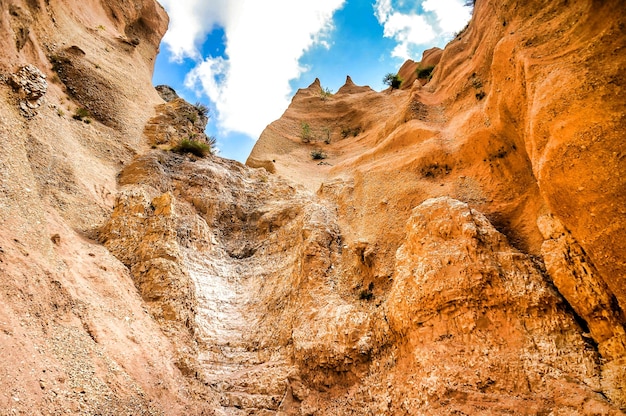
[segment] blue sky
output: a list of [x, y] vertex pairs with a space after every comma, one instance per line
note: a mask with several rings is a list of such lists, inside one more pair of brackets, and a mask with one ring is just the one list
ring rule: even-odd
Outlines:
[[385, 89], [382, 80], [386, 73], [396, 72], [406, 59], [420, 60], [423, 51], [433, 46], [443, 47], [469, 20], [471, 8], [464, 6], [465, 0], [159, 0], [170, 16], [170, 25], [161, 45], [161, 51], [157, 58], [153, 83], [171, 85], [181, 96], [191, 103], [200, 102], [210, 107], [210, 118], [206, 133], [216, 137], [221, 156], [241, 161], [246, 159], [265, 126], [281, 116], [298, 88], [305, 88], [319, 77], [323, 86], [336, 92], [349, 74], [357, 85], [368, 85], [376, 90]]

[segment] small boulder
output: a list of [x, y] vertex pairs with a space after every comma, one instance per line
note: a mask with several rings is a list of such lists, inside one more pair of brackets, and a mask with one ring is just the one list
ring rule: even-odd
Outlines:
[[19, 95], [19, 105], [22, 115], [27, 118], [32, 118], [37, 114], [36, 110], [43, 104], [45, 95], [47, 91], [48, 85], [45, 74], [33, 65], [29, 64], [22, 67], [15, 73], [10, 76], [9, 83]]

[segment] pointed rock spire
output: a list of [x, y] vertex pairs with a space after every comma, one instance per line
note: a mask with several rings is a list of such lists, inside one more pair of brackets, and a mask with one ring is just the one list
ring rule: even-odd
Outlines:
[[345, 83], [337, 92], [337, 94], [350, 94], [362, 92], [373, 91], [369, 86], [358, 86], [354, 83], [349, 75], [346, 77], [346, 81]]
[[293, 98], [297, 98], [295, 97], [301, 98], [306, 96], [310, 96], [312, 94], [318, 95], [321, 89], [321, 83], [319, 79], [320, 78], [315, 78], [315, 80], [306, 88], [304, 88], [298, 89], [296, 93]]
[[310, 86], [306, 88], [308, 89], [316, 89], [316, 90], [321, 88], [321, 83], [319, 79], [320, 78], [315, 78], [315, 79], [312, 84], [308, 85]]

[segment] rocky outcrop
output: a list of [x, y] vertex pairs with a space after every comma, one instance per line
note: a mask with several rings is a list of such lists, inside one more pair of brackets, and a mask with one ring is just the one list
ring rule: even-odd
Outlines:
[[[404, 392], [404, 399], [395, 414], [414, 414], [427, 411], [432, 414], [448, 414], [455, 411], [474, 415], [481, 411], [479, 404], [489, 395], [499, 403], [488, 411], [497, 414], [509, 411], [522, 414], [564, 411], [586, 413], [585, 406], [609, 409], [594, 395], [600, 388], [599, 355], [584, 337], [575, 321], [532, 258], [510, 247], [503, 235], [496, 231], [484, 216], [461, 202], [444, 197], [426, 201], [414, 210], [407, 224], [406, 239], [397, 252], [397, 272], [389, 295], [387, 316], [392, 330], [401, 337], [400, 350], [405, 353], [397, 358], [404, 364], [402, 379], [415, 387]], [[558, 394], [577, 394], [581, 399], [582, 404], [559, 402]], [[451, 398], [449, 403], [443, 397]]]
[[37, 68], [32, 65], [26, 65], [19, 69], [19, 71], [12, 75], [9, 81], [14, 90], [18, 91], [19, 97], [19, 107], [21, 112], [24, 117], [30, 118], [36, 116], [36, 109], [40, 107], [43, 103], [43, 98], [47, 91], [48, 86], [45, 75]]
[[172, 87], [165, 85], [159, 85], [155, 87], [157, 91], [161, 97], [164, 101], [168, 102], [172, 101], [177, 98], [180, 98], [176, 92]]
[[[295, 368], [309, 364], [313, 355], [315, 368], [326, 363], [329, 372], [337, 372], [337, 363], [347, 359], [343, 346], [337, 352], [326, 348], [326, 335], [312, 341], [310, 337], [311, 317], [302, 315], [302, 304], [319, 303], [308, 291], [322, 291], [318, 294], [326, 299], [326, 275], [330, 274], [337, 255], [340, 236], [331, 214], [324, 207], [312, 202], [312, 196], [264, 173], [213, 157], [203, 159], [154, 151], [139, 158], [121, 173], [120, 180], [123, 187], [110, 220], [102, 229], [100, 236], [106, 247], [130, 268], [136, 285], [153, 316], [170, 330], [179, 348], [179, 368], [187, 375], [211, 387], [207, 390], [217, 395], [221, 408], [228, 412], [242, 407], [250, 411], [274, 411], [294, 406], [284, 399], [286, 393], [304, 374]], [[180, 327], [190, 328], [190, 337], [181, 336]], [[324, 351], [328, 351], [327, 361], [320, 362], [317, 358]], [[348, 333], [358, 330], [349, 325], [341, 327]], [[352, 361], [348, 360], [341, 371], [348, 371]], [[323, 312], [315, 320], [329, 319]], [[332, 334], [339, 335], [331, 320]], [[346, 304], [346, 313], [353, 308]]]
[[[169, 192], [151, 197], [148, 189], [128, 189], [119, 194], [111, 218], [100, 233], [105, 247], [129, 268], [139, 292], [151, 311], [151, 315], [159, 321], [175, 321], [192, 330], [195, 325], [195, 310], [197, 305], [194, 288], [185, 269], [181, 269], [182, 253], [178, 246], [175, 220], [176, 216], [173, 196]], [[202, 222], [197, 227], [200, 231], [200, 238], [205, 237], [206, 231], [202, 232]]]
[[193, 105], [180, 98], [174, 98], [166, 94], [166, 97], [172, 99], [156, 107], [156, 116], [149, 120], [145, 127], [144, 132], [148, 142], [153, 147], [161, 146], [165, 148], [171, 148], [175, 146], [183, 140], [187, 140], [198, 141], [209, 144], [210, 140], [206, 135], [204, 131], [208, 121], [208, 109], [200, 104]]
[[626, 406], [622, 390], [626, 379], [624, 363], [626, 359], [626, 336], [623, 313], [615, 297], [604, 281], [598, 276], [598, 272], [585, 252], [558, 220], [551, 216], [544, 216], [539, 219], [538, 225], [546, 240], [541, 249], [547, 270], [555, 285], [577, 314], [589, 336], [598, 344], [597, 348], [603, 359], [602, 366], [602, 380], [604, 393], [622, 407]]
[[430, 81], [432, 71], [439, 62], [443, 54], [443, 50], [435, 47], [424, 51], [420, 62], [415, 62], [412, 60], [407, 60], [399, 69], [397, 74], [402, 81], [400, 88], [403, 89], [411, 89], [417, 80], [421, 85], [424, 85]]

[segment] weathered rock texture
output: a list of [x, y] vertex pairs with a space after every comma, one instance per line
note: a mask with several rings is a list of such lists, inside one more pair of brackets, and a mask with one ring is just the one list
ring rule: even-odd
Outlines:
[[[353, 283], [374, 284], [374, 294], [388, 301], [401, 269], [394, 255], [405, 243], [405, 226], [414, 208], [430, 198], [447, 196], [466, 203], [485, 216], [519, 251], [531, 257], [544, 272], [525, 272], [529, 280], [534, 275], [555, 288], [584, 336], [598, 352], [597, 368], [601, 390], [616, 407], [624, 407], [624, 275], [624, 195], [624, 107], [625, 15], [621, 2], [501, 2], [477, 1], [471, 23], [439, 54], [432, 50], [424, 54], [423, 63], [407, 62], [398, 72], [407, 81], [398, 89], [379, 93], [354, 85], [350, 79], [334, 96], [320, 100], [318, 81], [297, 93], [285, 114], [265, 130], [246, 163], [262, 167], [270, 161], [275, 172], [303, 184], [329, 203], [337, 205], [339, 224], [346, 243], [360, 253], [366, 265]], [[432, 79], [424, 85], [416, 80], [415, 69], [436, 63]], [[303, 121], [310, 124], [316, 139], [302, 144], [300, 126]], [[321, 165], [311, 160], [309, 153], [319, 147], [328, 157]], [[417, 288], [409, 286], [402, 294], [410, 298]], [[428, 310], [433, 299], [426, 297], [420, 307]], [[456, 280], [448, 275], [449, 286]], [[421, 265], [428, 260], [415, 258]]]
[[[624, 80], [625, 14], [621, 2], [477, 1], [473, 20], [444, 50], [428, 50], [420, 63], [409, 61], [399, 70], [406, 83], [399, 89], [376, 92], [349, 79], [333, 96], [324, 95], [319, 80], [297, 93], [285, 115], [265, 129], [246, 166], [211, 155], [204, 158], [169, 151], [184, 138], [210, 143], [203, 131], [207, 121], [204, 109], [184, 102], [169, 88], [150, 88], [150, 70], [168, 19], [155, 1], [11, 1], [0, 10], [0, 80], [0, 280], [0, 408], [6, 414], [82, 414], [353, 415], [546, 414], [559, 415], [622, 414], [626, 408], [624, 250]], [[417, 78], [416, 69], [436, 64], [432, 79]], [[329, 156], [323, 163], [311, 161], [310, 152], [318, 148]], [[302, 121], [310, 125], [312, 135], [303, 142]]]
[[[168, 20], [162, 8], [154, 0], [128, 2], [11, 0], [0, 5], [0, 77], [4, 82], [0, 86], [0, 264], [0, 348], [3, 358], [0, 368], [0, 414], [198, 414], [209, 411], [205, 394], [196, 395], [193, 383], [175, 366], [180, 351], [149, 312], [154, 308], [144, 302], [128, 268], [95, 239], [98, 230], [111, 216], [117, 192], [116, 176], [124, 164], [150, 147], [141, 135], [147, 121], [155, 115], [154, 107], [162, 102], [150, 81], [154, 59]], [[78, 120], [72, 117], [81, 108], [88, 110]]]

